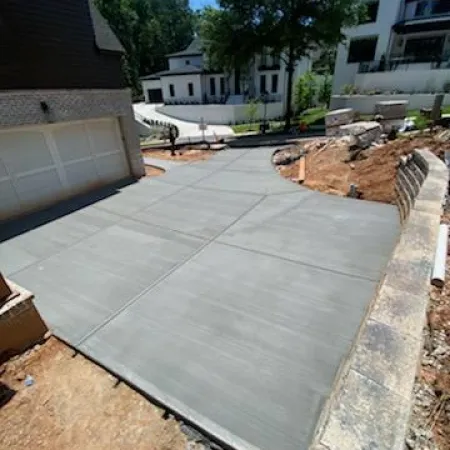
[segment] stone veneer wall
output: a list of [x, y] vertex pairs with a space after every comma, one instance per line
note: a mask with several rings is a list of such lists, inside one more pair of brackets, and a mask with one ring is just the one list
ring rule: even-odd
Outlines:
[[412, 404], [412, 392], [422, 347], [422, 334], [429, 298], [430, 277], [433, 265], [441, 214], [448, 187], [448, 170], [443, 162], [427, 150], [418, 150], [400, 163], [396, 186], [398, 197], [397, 203], [403, 226], [400, 240], [389, 263], [377, 295], [369, 307], [350, 354], [337, 375], [333, 394], [324, 408], [317, 428], [312, 450], [403, 450]]
[[[0, 91], [0, 130], [18, 126], [34, 125], [109, 117], [114, 117], [118, 118], [124, 145], [133, 177], [142, 177], [145, 172], [141, 154], [137, 127], [134, 120], [130, 89], [117, 89], [101, 90], [77, 89], [75, 90], [41, 90], [19, 91]], [[48, 107], [48, 113], [44, 113], [41, 106], [41, 102], [45, 102]]]

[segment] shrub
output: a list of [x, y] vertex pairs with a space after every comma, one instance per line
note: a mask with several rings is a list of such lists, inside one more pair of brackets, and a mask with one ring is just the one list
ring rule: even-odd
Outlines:
[[345, 84], [342, 89], [342, 93], [345, 95], [354, 95], [358, 93], [358, 89], [354, 85], [350, 84]]
[[450, 93], [450, 80], [448, 81], [446, 81], [443, 85], [443, 91], [446, 93]]
[[332, 82], [331, 78], [327, 75], [325, 75], [323, 81], [323, 82], [319, 89], [318, 99], [320, 103], [325, 105], [328, 107], [331, 98], [332, 90]]

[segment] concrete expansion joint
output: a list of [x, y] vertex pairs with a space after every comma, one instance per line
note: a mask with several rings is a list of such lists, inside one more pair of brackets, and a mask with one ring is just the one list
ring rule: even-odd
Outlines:
[[448, 171], [444, 163], [427, 149], [416, 150], [399, 165], [396, 191], [398, 196], [397, 203], [402, 225], [402, 232], [376, 296], [371, 303], [348, 356], [336, 377], [333, 392], [324, 408], [310, 450], [366, 450], [373, 447], [379, 450], [403, 450], [412, 404], [412, 392], [423, 343], [422, 332], [425, 321], [429, 297], [430, 278], [434, 257], [441, 214], [448, 186]]

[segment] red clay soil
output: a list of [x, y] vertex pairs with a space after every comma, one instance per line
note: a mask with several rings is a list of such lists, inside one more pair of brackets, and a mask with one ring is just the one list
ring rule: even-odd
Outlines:
[[143, 150], [143, 155], [148, 157], [166, 160], [179, 161], [196, 161], [207, 160], [213, 155], [217, 153], [217, 150], [204, 150], [196, 148], [192, 148], [188, 146], [176, 150], [176, 156], [171, 156], [170, 150], [162, 149]]
[[165, 170], [161, 168], [150, 165], [145, 165], [145, 176], [148, 177], [155, 177], [163, 175], [165, 172]]
[[[55, 338], [51, 338], [43, 344], [0, 366], [0, 411], [0, 448], [11, 450], [108, 450], [112, 449], [135, 450], [185, 450], [187, 445], [185, 437], [174, 420], [162, 418], [163, 412], [125, 384], [117, 384], [115, 378], [105, 371], [80, 355], [75, 356], [73, 351]], [[28, 387], [23, 383], [27, 374], [34, 378], [34, 384]], [[8, 401], [8, 391], [14, 394]]]
[[[435, 137], [427, 136], [428, 137], [401, 138], [379, 147], [369, 149], [361, 152], [361, 159], [351, 162], [345, 162], [349, 156], [347, 144], [337, 141], [324, 148], [318, 141], [311, 141], [300, 144], [307, 150], [306, 163], [306, 177], [304, 185], [312, 189], [332, 194], [344, 196], [348, 194], [350, 183], [357, 184], [362, 199], [388, 203], [393, 203], [395, 199], [394, 187], [397, 169], [400, 156], [408, 154], [418, 148], [428, 148], [437, 155], [442, 156], [445, 150], [450, 150], [450, 142], [439, 142]], [[294, 163], [286, 166], [279, 166], [278, 169], [282, 176], [295, 180], [298, 176], [298, 160]]]

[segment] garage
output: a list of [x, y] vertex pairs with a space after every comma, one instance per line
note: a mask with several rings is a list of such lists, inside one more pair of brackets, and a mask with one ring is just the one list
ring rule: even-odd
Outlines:
[[163, 100], [162, 89], [160, 88], [156, 89], [149, 89], [147, 90], [148, 96], [148, 103], [163, 103]]
[[116, 118], [106, 118], [86, 121], [60, 123], [52, 125], [14, 128], [7, 131], [0, 131], [0, 220], [4, 220], [45, 206], [71, 196], [129, 176], [130, 170], [122, 143], [118, 122]]

